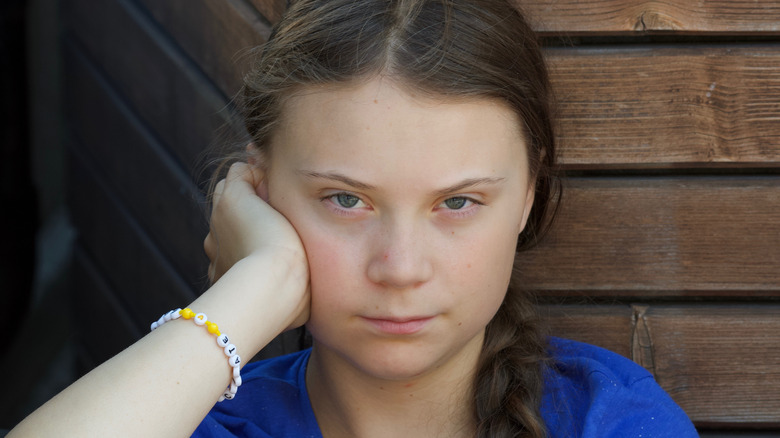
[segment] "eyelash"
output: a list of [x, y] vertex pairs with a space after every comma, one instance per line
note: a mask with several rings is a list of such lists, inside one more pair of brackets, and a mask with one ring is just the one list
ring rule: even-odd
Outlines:
[[357, 198], [357, 202], [365, 204], [365, 202], [358, 196], [354, 194], [347, 192], [338, 192], [321, 197], [320, 199], [323, 203], [327, 201], [328, 207], [330, 210], [339, 215], [348, 217], [353, 216], [357, 213], [358, 208], [353, 207], [351, 208], [342, 206], [337, 199], [340, 196], [347, 196]]
[[[448, 211], [448, 215], [456, 219], [466, 218], [475, 214], [479, 207], [485, 204], [473, 198], [466, 196], [453, 196], [446, 199], [437, 205], [437, 209], [442, 208]], [[452, 199], [464, 199], [467, 204], [458, 209], [451, 209], [445, 206], [446, 201]]]
[[[349, 192], [338, 192], [321, 197], [319, 201], [326, 202], [329, 209], [336, 214], [345, 217], [352, 217], [358, 214], [362, 208], [369, 208], [361, 197]], [[474, 215], [477, 211], [484, 203], [468, 196], [452, 196], [441, 201], [436, 207], [437, 210], [444, 210], [446, 215], [453, 219], [464, 219]], [[338, 200], [338, 196], [344, 196], [353, 197], [357, 199], [356, 203], [363, 203], [365, 207], [344, 207]], [[464, 199], [465, 205], [458, 209], [454, 209], [446, 207], [446, 202], [452, 199]]]

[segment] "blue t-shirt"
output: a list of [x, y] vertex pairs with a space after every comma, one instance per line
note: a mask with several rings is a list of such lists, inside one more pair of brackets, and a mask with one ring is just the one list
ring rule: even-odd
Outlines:
[[[541, 412], [550, 437], [584, 437], [588, 438], [623, 437], [673, 437], [678, 438], [699, 437], [687, 416], [656, 383], [648, 371], [626, 358], [595, 346], [557, 338], [549, 338], [550, 350], [554, 364], [545, 375], [545, 387]], [[194, 437], [240, 437], [305, 438], [322, 436], [310, 403], [305, 383], [305, 373], [311, 349], [247, 365], [242, 372], [243, 383], [235, 400], [217, 404], [194, 433]]]

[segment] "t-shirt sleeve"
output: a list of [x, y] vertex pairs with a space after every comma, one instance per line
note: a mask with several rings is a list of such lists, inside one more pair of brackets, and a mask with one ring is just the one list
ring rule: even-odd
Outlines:
[[551, 351], [554, 364], [548, 371], [545, 381], [546, 389], [543, 397], [542, 412], [550, 437], [617, 438], [629, 437], [646, 438], [674, 437], [679, 438], [699, 437], [687, 415], [657, 383], [649, 372], [635, 363], [619, 355], [594, 346], [571, 341], [553, 338], [551, 342]]
[[583, 426], [583, 437], [617, 438], [628, 437], [646, 438], [655, 437], [672, 437], [681, 438], [698, 437], [698, 433], [685, 413], [655, 381], [651, 376], [644, 377], [626, 386], [621, 386], [612, 381], [609, 376], [593, 373], [590, 379], [602, 379], [601, 390], [607, 393], [592, 399], [589, 413]]
[[270, 435], [253, 424], [241, 418], [231, 418], [227, 416], [210, 413], [201, 423], [191, 436], [197, 438], [229, 438], [234, 437], [275, 438]]

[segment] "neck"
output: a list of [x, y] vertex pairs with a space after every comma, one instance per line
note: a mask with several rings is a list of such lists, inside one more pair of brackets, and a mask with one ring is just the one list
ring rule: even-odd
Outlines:
[[481, 346], [480, 338], [478, 348], [464, 348], [465, 354], [423, 375], [405, 379], [384, 380], [363, 373], [332, 351], [315, 345], [307, 370], [307, 386], [314, 412], [324, 437], [394, 437], [403, 436], [407, 438], [426, 437], [470, 437], [474, 435], [475, 427], [473, 416], [473, 383]]

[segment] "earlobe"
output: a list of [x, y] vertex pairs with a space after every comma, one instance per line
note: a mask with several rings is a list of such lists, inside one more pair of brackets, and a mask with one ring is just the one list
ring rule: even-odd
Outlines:
[[254, 167], [262, 167], [264, 161], [263, 158], [262, 153], [253, 142], [247, 144], [245, 150], [247, 159], [247, 163]]

